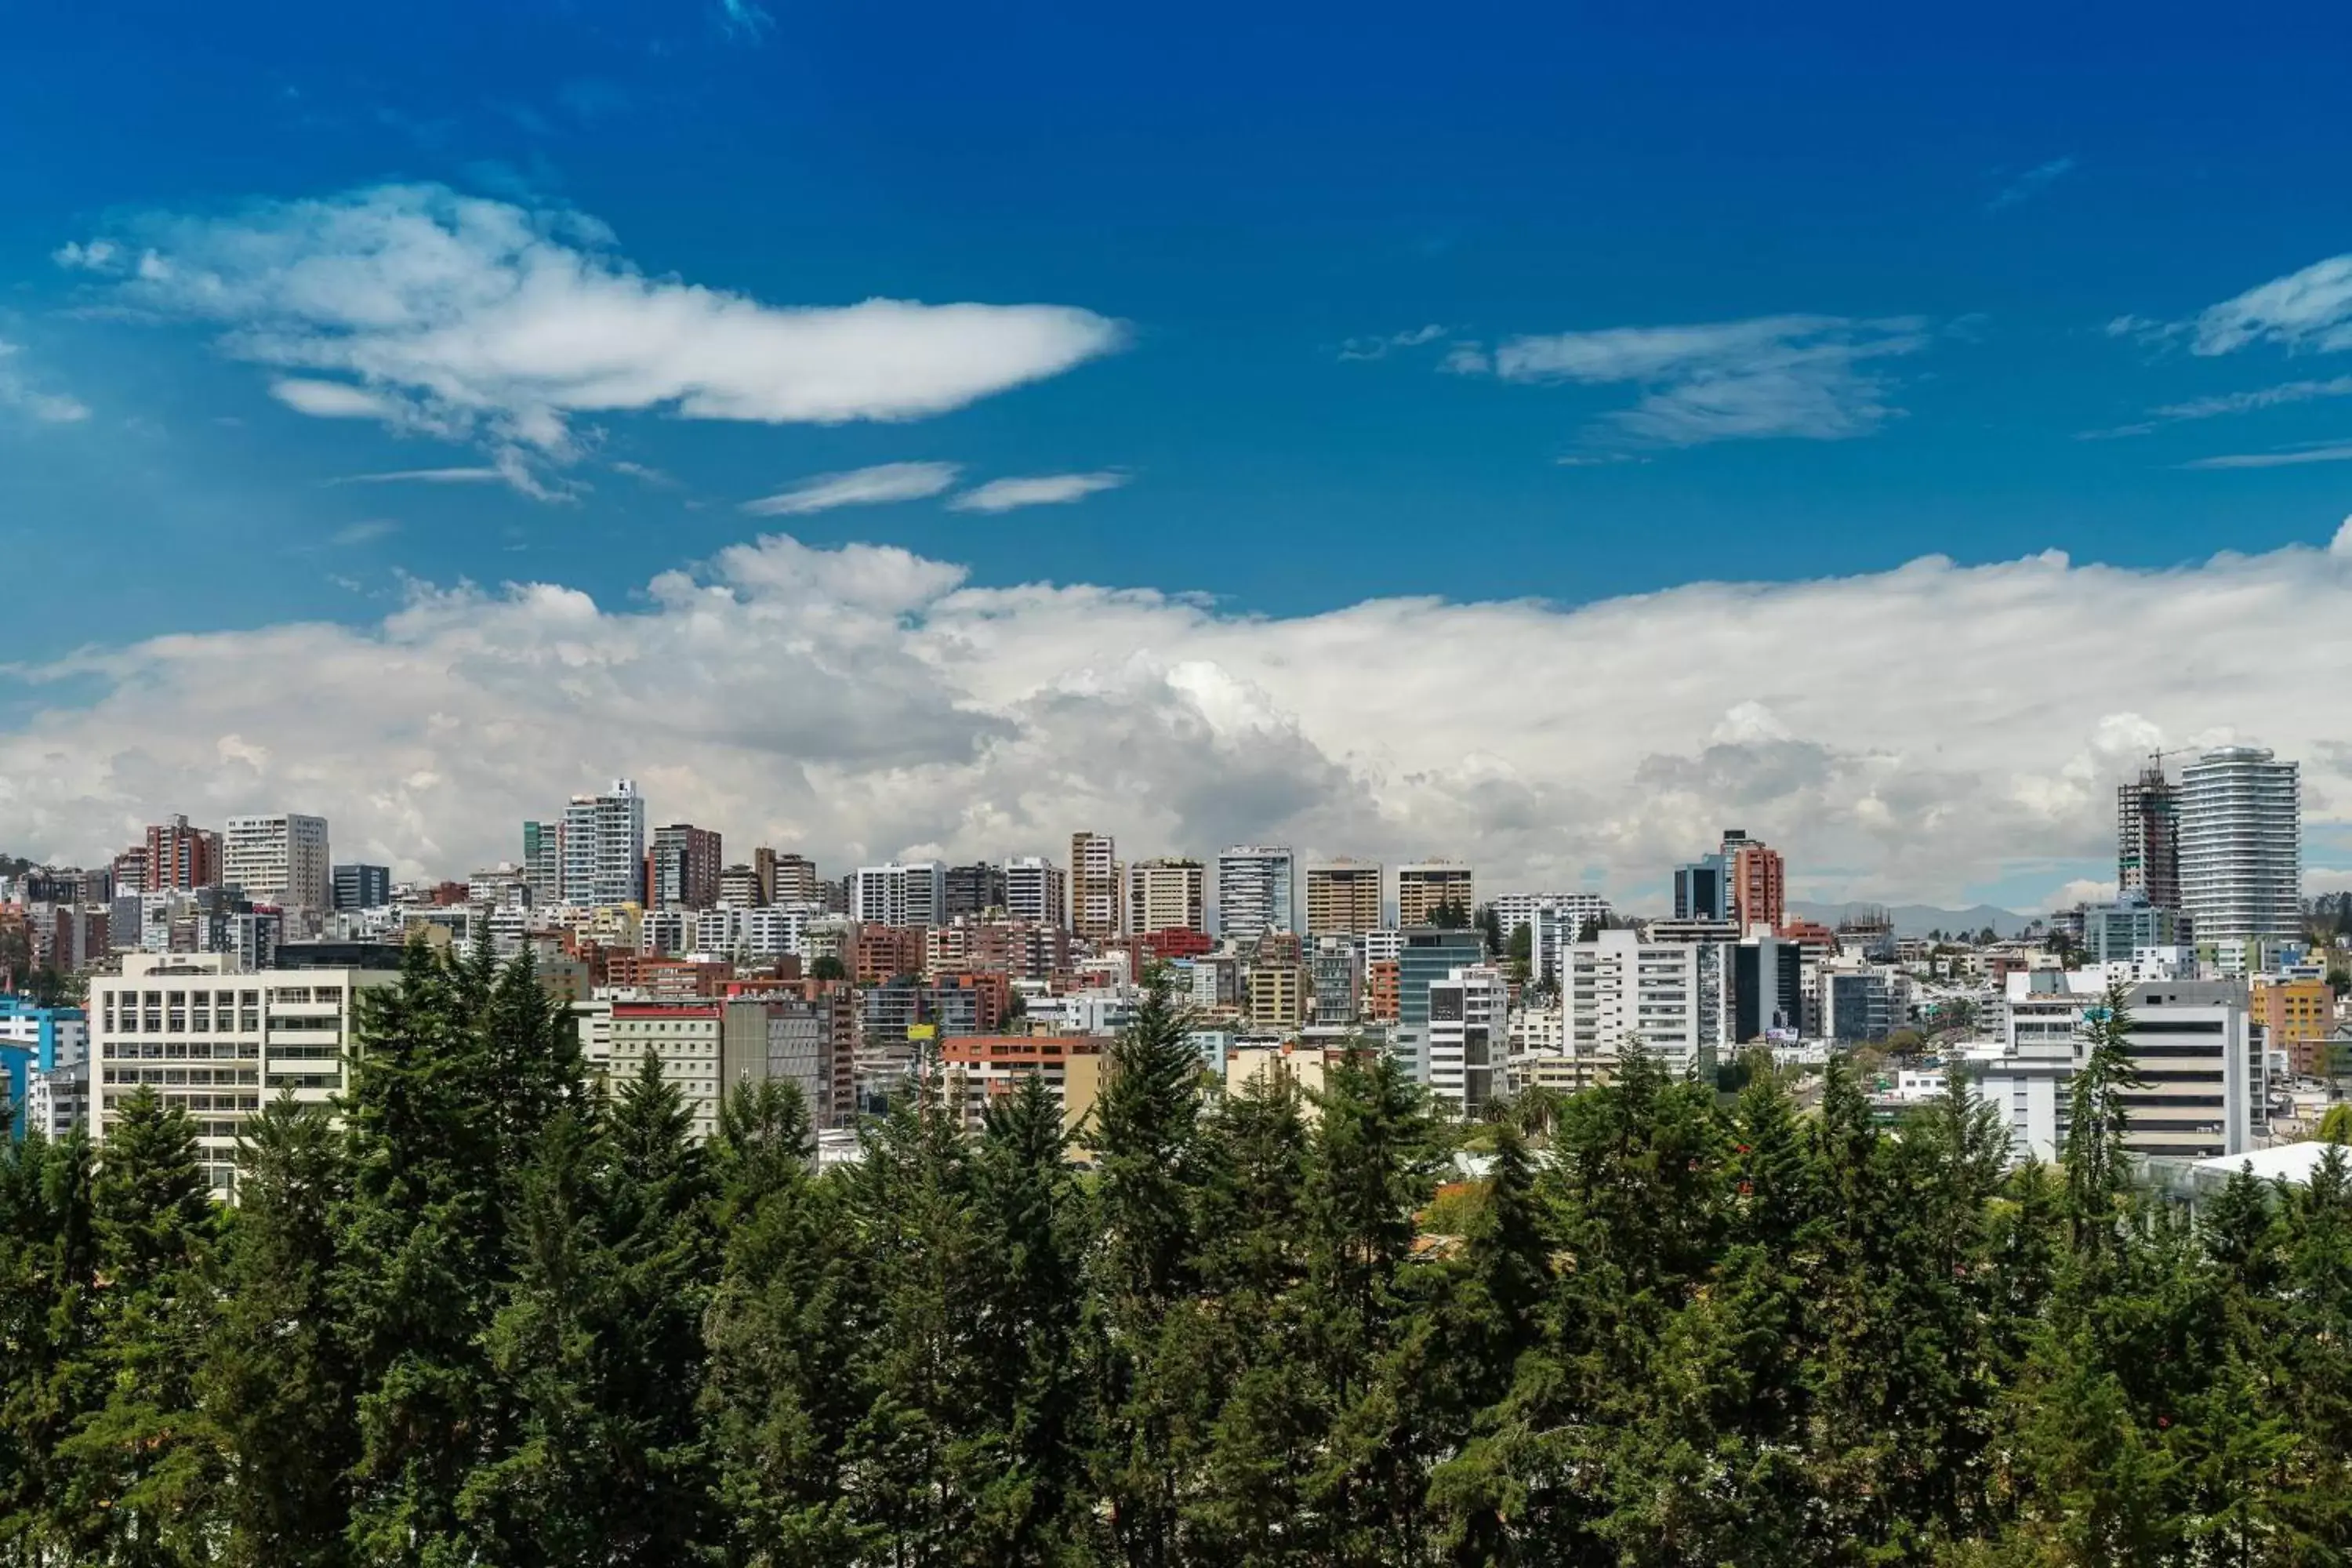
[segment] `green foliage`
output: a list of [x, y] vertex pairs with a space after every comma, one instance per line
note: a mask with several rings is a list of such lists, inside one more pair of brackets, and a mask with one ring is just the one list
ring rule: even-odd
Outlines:
[[234, 1210], [211, 1202], [185, 1118], [144, 1089], [117, 1104], [104, 1154], [34, 1137], [0, 1152], [0, 1565], [509, 1564], [1306, 1565], [2292, 1565], [2343, 1563], [2352, 1534], [2352, 1156], [2333, 1152], [2300, 1190], [2239, 1177], [2191, 1215], [2147, 1201], [2123, 1155], [2121, 1017], [2095, 1016], [2063, 1168], [2008, 1168], [2008, 1129], [1958, 1081], [1893, 1131], [1877, 1124], [1848, 1064], [1832, 1062], [1811, 1105], [1759, 1054], [1727, 1097], [1629, 1051], [1613, 1082], [1575, 1097], [1526, 1093], [1478, 1129], [1485, 1176], [1432, 1200], [1462, 1141], [1384, 1054], [1333, 1064], [1312, 1100], [1281, 1077], [1212, 1100], [1174, 997], [1157, 985], [1108, 1055], [1095, 1114], [1074, 1131], [1037, 1078], [968, 1121], [961, 1085], [931, 1078], [862, 1130], [862, 1161], [818, 1172], [806, 1109], [787, 1083], [735, 1085], [708, 1145], [651, 1058], [606, 1095], [587, 1089], [571, 1036], [527, 970], [418, 953], [364, 1012], [362, 1051], [339, 1119], [282, 1100], [249, 1124]]

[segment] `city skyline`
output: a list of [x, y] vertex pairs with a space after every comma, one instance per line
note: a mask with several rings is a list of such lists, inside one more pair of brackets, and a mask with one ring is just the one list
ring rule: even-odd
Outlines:
[[1751, 822], [1790, 855], [1792, 896], [2046, 908], [2106, 884], [2113, 793], [2147, 750], [2249, 742], [2304, 760], [2310, 888], [2352, 880], [2352, 748], [2309, 687], [2352, 663], [2346, 397], [2352, 396], [2352, 240], [2319, 190], [2352, 145], [2324, 64], [2165, 18], [2032, 30], [2032, 59], [1809, 17], [1520, 15], [1455, 29], [1309, 6], [1294, 32], [1212, 7], [1187, 32], [1254, 43], [1213, 50], [1123, 14], [1067, 24], [935, 7], [782, 26], [751, 0], [659, 7], [590, 0], [555, 27], [425, 0], [383, 48], [352, 17], [288, 30], [264, 11], [202, 18], [138, 0], [104, 28], [72, 12], [30, 18], [0, 69], [0, 130], [44, 151], [0, 218], [0, 539], [24, 595], [0, 675], [0, 847], [70, 858], [169, 811], [321, 810], [359, 858], [439, 868], [497, 852], [488, 824], [541, 812], [593, 779], [639, 775], [669, 814], [849, 863], [1052, 845], [1086, 822], [1141, 854], [1266, 839], [1396, 863], [1431, 853], [1623, 898], [1721, 822]]

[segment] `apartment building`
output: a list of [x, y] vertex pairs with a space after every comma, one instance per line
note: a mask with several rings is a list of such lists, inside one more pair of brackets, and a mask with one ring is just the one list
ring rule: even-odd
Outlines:
[[2212, 750], [2181, 770], [2179, 837], [2180, 896], [2198, 943], [2231, 948], [2265, 938], [2294, 938], [2301, 930], [2299, 764], [2277, 760], [2269, 750], [2239, 746]]
[[1121, 925], [1121, 870], [1112, 836], [1082, 830], [1072, 835], [1069, 876], [1072, 926], [1077, 935], [1088, 941], [1100, 941], [1118, 935]]
[[1280, 961], [1250, 964], [1245, 975], [1247, 1017], [1253, 1027], [1273, 1030], [1297, 1029], [1307, 1018], [1307, 969], [1302, 963]]
[[1010, 858], [1004, 865], [1005, 910], [1013, 918], [1066, 929], [1070, 925], [1067, 876], [1062, 868], [1038, 856]]
[[851, 914], [856, 921], [897, 927], [919, 927], [942, 923], [946, 918], [946, 865], [933, 860], [859, 867], [854, 877]]
[[646, 804], [633, 780], [615, 779], [604, 793], [572, 796], [566, 806], [559, 834], [562, 900], [575, 905], [600, 906], [644, 902], [646, 841]]
[[353, 1028], [355, 997], [368, 989], [397, 983], [394, 970], [289, 969], [237, 973], [227, 954], [125, 954], [122, 974], [92, 978], [88, 1009], [93, 1075], [89, 1127], [92, 1141], [102, 1148], [123, 1098], [141, 1083], [152, 1086], [195, 1121], [199, 1159], [215, 1190], [234, 1192], [237, 1139], [246, 1121], [285, 1090], [305, 1104], [326, 1106], [348, 1088], [347, 1063], [356, 1043]]
[[979, 1130], [991, 1105], [1019, 1090], [1024, 1079], [1042, 1079], [1060, 1108], [1065, 1132], [1076, 1133], [1091, 1113], [1100, 1089], [1104, 1037], [975, 1035], [941, 1041], [940, 1065], [944, 1095], [968, 1129]]
[[2336, 1011], [2332, 987], [2322, 978], [2275, 976], [2258, 976], [2251, 984], [2249, 998], [2252, 1022], [2262, 1028], [2268, 1050], [2285, 1053], [2291, 1072], [2305, 1078], [2328, 1077], [2330, 1041], [2335, 1032]]
[[656, 827], [648, 858], [646, 882], [649, 907], [707, 910], [719, 899], [723, 859], [722, 837], [719, 831], [681, 823]]
[[1441, 909], [1454, 909], [1465, 922], [1476, 907], [1472, 868], [1458, 862], [1440, 860], [1402, 865], [1398, 868], [1397, 886], [1398, 925], [1404, 928], [1432, 923]]
[[1715, 944], [1649, 942], [1632, 930], [1603, 930], [1591, 940], [1565, 947], [1561, 987], [1565, 1031], [1570, 1053], [1580, 1058], [1615, 1057], [1628, 1039], [1636, 1040], [1675, 1077], [1711, 1072], [1724, 1036], [1722, 987], [1703, 985], [1705, 965], [1711, 954], [1719, 963], [1722, 948]]
[[1206, 932], [1205, 868], [1200, 860], [1181, 858], [1153, 858], [1137, 862], [1128, 869], [1128, 931], [1138, 936], [1174, 930]]
[[1272, 933], [1297, 931], [1295, 909], [1295, 856], [1287, 847], [1245, 845], [1228, 847], [1217, 857], [1219, 932], [1228, 937], [1248, 940]]
[[845, 1125], [854, 1110], [850, 1074], [852, 1051], [846, 993], [812, 986], [803, 991], [740, 982], [734, 994], [668, 1000], [606, 996], [573, 1005], [572, 1013], [581, 1033], [583, 1059], [591, 1072], [616, 1081], [633, 1076], [650, 1052], [667, 1082], [679, 1093], [691, 1118], [692, 1136], [706, 1141], [717, 1131], [722, 1098], [739, 1086], [773, 1079], [796, 1084], [816, 1127]]
[[1508, 985], [1500, 969], [1484, 964], [1456, 967], [1429, 985], [1425, 1080], [1434, 1101], [1459, 1117], [1477, 1116], [1488, 1102], [1508, 1092], [1507, 1046]]
[[0, 993], [0, 1117], [9, 1138], [19, 1142], [32, 1130], [50, 1139], [63, 1138], [87, 1124], [89, 1074], [88, 1016], [81, 1007], [41, 1006], [24, 997]]
[[222, 837], [222, 882], [239, 888], [251, 901], [316, 911], [332, 909], [333, 876], [327, 821], [323, 817], [293, 814], [230, 816]]
[[1343, 858], [1310, 864], [1306, 872], [1306, 934], [1311, 939], [1331, 936], [1355, 937], [1382, 926], [1383, 869], [1380, 863]]
[[174, 816], [163, 824], [148, 826], [140, 862], [144, 891], [187, 890], [214, 886], [222, 881], [223, 844], [219, 833], [193, 827], [185, 816]]

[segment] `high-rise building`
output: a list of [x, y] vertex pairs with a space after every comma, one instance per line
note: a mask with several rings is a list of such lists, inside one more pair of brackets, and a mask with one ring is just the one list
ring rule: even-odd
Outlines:
[[767, 884], [761, 878], [757, 866], [739, 863], [721, 869], [719, 883], [719, 902], [735, 910], [751, 910], [768, 907]]
[[1733, 918], [1727, 869], [1722, 854], [1714, 854], [1678, 867], [1674, 875], [1674, 919], [1721, 921]]
[[898, 927], [921, 927], [945, 923], [947, 867], [941, 861], [898, 862], [859, 868], [855, 874], [851, 915], [856, 921]]
[[544, 908], [562, 901], [563, 868], [560, 822], [526, 820], [523, 825], [523, 844], [522, 863], [532, 905]]
[[1220, 932], [1230, 937], [1254, 938], [1276, 931], [1294, 932], [1297, 930], [1294, 892], [1295, 857], [1290, 847], [1271, 846], [1234, 846], [1218, 856], [1218, 910]]
[[332, 869], [332, 908], [340, 911], [382, 908], [391, 902], [391, 868], [379, 865], [353, 863], [334, 866]]
[[2191, 921], [2193, 939], [2200, 944], [2233, 945], [2265, 937], [2294, 936], [2301, 928], [2299, 768], [2296, 763], [2277, 761], [2269, 750], [2235, 745], [2209, 752], [2182, 770], [2179, 795], [2179, 871], [2181, 906]]
[[1722, 1036], [1721, 989], [1704, 983], [1721, 957], [1719, 945], [1646, 941], [1634, 930], [1600, 931], [1592, 941], [1570, 943], [1561, 955], [1564, 1031], [1570, 1054], [1580, 1058], [1619, 1058], [1630, 1039], [1658, 1059], [1673, 1078], [1704, 1071]]
[[1597, 893], [1548, 895], [1523, 918], [1517, 910], [1499, 910], [1497, 923], [1509, 941], [1522, 922], [1530, 930], [1529, 977], [1540, 984], [1554, 985], [1559, 983], [1562, 959], [1568, 947], [1584, 939], [1586, 928], [1606, 921], [1612, 911], [1605, 899]]
[[1803, 1033], [1805, 1026], [1803, 950], [1798, 943], [1768, 935], [1748, 935], [1732, 948], [1733, 1042], [1743, 1045], [1777, 1033], [1794, 1037]]
[[230, 816], [222, 841], [222, 882], [239, 888], [251, 901], [313, 910], [327, 910], [332, 903], [332, 870], [326, 818], [292, 814]]
[[1112, 836], [1080, 830], [1072, 836], [1069, 868], [1072, 928], [1082, 938], [1098, 940], [1118, 934], [1121, 921], [1120, 896], [1120, 869]]
[[2135, 782], [2118, 788], [2118, 891], [2124, 895], [2138, 894], [2158, 910], [2180, 910], [2179, 793], [2166, 776], [2159, 757], [2152, 759]]
[[990, 910], [1005, 908], [1007, 896], [1005, 873], [1003, 867], [983, 861], [949, 868], [946, 881], [946, 911], [949, 917], [981, 914]]
[[185, 890], [218, 885], [221, 880], [222, 842], [218, 833], [191, 826], [185, 816], [174, 816], [163, 824], [147, 828], [143, 860], [144, 891]]
[[1306, 874], [1307, 936], [1314, 938], [1328, 935], [1355, 936], [1382, 926], [1383, 868], [1380, 863], [1342, 858], [1308, 865]]
[[573, 795], [567, 805], [561, 832], [562, 900], [570, 905], [594, 907], [643, 902], [646, 827], [646, 803], [633, 780], [616, 779], [603, 794]]
[[1454, 909], [1465, 923], [1475, 908], [1472, 868], [1457, 861], [1431, 861], [1400, 866], [1397, 874], [1398, 926], [1406, 927], [1433, 923], [1440, 909]]
[[1136, 862], [1128, 871], [1129, 903], [1127, 930], [1138, 936], [1171, 930], [1205, 931], [1205, 868], [1198, 859], [1154, 858]]
[[814, 861], [796, 853], [775, 854], [772, 850], [755, 850], [755, 865], [760, 864], [759, 856], [766, 855], [773, 868], [768, 879], [768, 901], [772, 904], [822, 903], [826, 901], [825, 883]]
[[2156, 905], [2143, 891], [2124, 891], [2112, 902], [2086, 904], [2082, 908], [2084, 960], [2095, 963], [2131, 963], [2137, 952], [2144, 948], [2172, 947], [2181, 942], [2182, 918], [2175, 908]]
[[1398, 948], [1396, 1029], [1391, 1046], [1401, 1064], [1409, 1067], [1419, 1082], [1429, 1082], [1429, 994], [1431, 985], [1459, 967], [1480, 965], [1487, 962], [1484, 935], [1477, 928], [1444, 928], [1425, 926], [1402, 929]]
[[1062, 868], [1038, 857], [1020, 857], [1006, 861], [1004, 868], [1006, 910], [1013, 919], [1041, 922], [1054, 927], [1067, 928], [1069, 924], [1067, 878]]
[[1507, 984], [1501, 971], [1489, 963], [1455, 967], [1428, 985], [1427, 1083], [1433, 1100], [1458, 1116], [1475, 1117], [1492, 1100], [1507, 1091]]
[[674, 824], [655, 828], [648, 862], [647, 883], [649, 907], [703, 910], [717, 903], [723, 860], [721, 833], [688, 824]]
[[1726, 870], [1730, 912], [1744, 933], [1759, 928], [1777, 932], [1786, 921], [1785, 865], [1781, 854], [1737, 828], [1725, 830], [1719, 854]]

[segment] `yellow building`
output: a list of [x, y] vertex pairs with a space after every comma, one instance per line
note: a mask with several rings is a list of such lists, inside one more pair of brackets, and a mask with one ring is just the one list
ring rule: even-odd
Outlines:
[[1342, 858], [1308, 866], [1306, 875], [1307, 933], [1310, 939], [1329, 935], [1357, 935], [1381, 928], [1382, 868], [1379, 863]]
[[2335, 1026], [2335, 1005], [2332, 988], [2322, 979], [2257, 979], [2250, 988], [2250, 1006], [2252, 1021], [2264, 1028], [2269, 1049], [2286, 1051], [2293, 1071], [2301, 1076], [2326, 1077], [2327, 1040]]
[[1308, 992], [1307, 967], [1294, 963], [1256, 963], [1248, 970], [1246, 983], [1246, 1014], [1253, 1027], [1274, 1029], [1295, 1029], [1305, 1024]]

